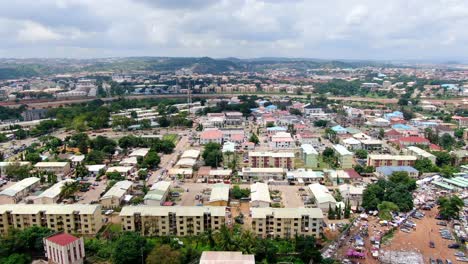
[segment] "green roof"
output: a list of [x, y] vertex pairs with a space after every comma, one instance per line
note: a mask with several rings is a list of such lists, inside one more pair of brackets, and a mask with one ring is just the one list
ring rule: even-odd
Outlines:
[[449, 190], [453, 190], [453, 187], [449, 186], [449, 185], [439, 181], [434, 181], [432, 182], [433, 184], [446, 189]]
[[442, 180], [450, 184], [454, 185], [458, 187], [464, 188], [468, 187], [468, 184], [464, 182], [461, 182], [457, 180], [451, 179], [444, 179]]

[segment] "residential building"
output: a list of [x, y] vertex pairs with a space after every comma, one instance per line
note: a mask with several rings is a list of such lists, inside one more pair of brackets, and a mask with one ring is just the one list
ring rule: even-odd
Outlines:
[[66, 162], [39, 162], [34, 165], [34, 166], [37, 170], [49, 172], [51, 172], [58, 176], [63, 176], [69, 173], [70, 171], [70, 163]]
[[284, 132], [279, 132], [272, 136], [271, 137], [270, 147], [274, 149], [290, 149], [295, 147], [295, 142], [290, 133]]
[[122, 208], [120, 214], [123, 231], [139, 232], [145, 236], [191, 236], [201, 234], [208, 230], [219, 230], [225, 223], [226, 207], [220, 206], [156, 206], [140, 205], [138, 206], [126, 206]]
[[293, 152], [249, 152], [249, 166], [253, 168], [266, 168], [270, 167], [291, 169], [294, 168], [294, 157], [295, 157]]
[[345, 201], [349, 200], [352, 206], [362, 205], [363, 192], [365, 188], [362, 186], [357, 186], [349, 184], [343, 184], [338, 187], [341, 195], [342, 195], [343, 199], [343, 201]]
[[126, 195], [128, 195], [132, 189], [133, 182], [125, 180], [124, 181], [120, 181], [114, 184], [100, 199], [100, 204], [105, 208], [114, 208], [120, 206]]
[[319, 171], [308, 170], [303, 168], [302, 168], [292, 171], [288, 171], [286, 174], [287, 180], [291, 182], [292, 181], [299, 185], [311, 184], [312, 183], [322, 182], [324, 178], [324, 176], [323, 172]]
[[13, 185], [8, 187], [0, 192], [0, 204], [16, 204], [28, 195], [35, 188], [39, 187], [40, 183], [40, 179], [36, 177], [30, 177], [22, 180], [18, 182]]
[[229, 201], [229, 192], [230, 188], [229, 184], [219, 183], [213, 185], [211, 191], [210, 197], [208, 201], [208, 205], [213, 206], [227, 206]]
[[346, 130], [347, 129], [339, 125], [336, 126], [332, 127], [331, 129], [339, 135], [346, 134], [349, 132]]
[[161, 205], [165, 202], [170, 189], [171, 183], [170, 181], [158, 181], [152, 185], [150, 189], [144, 197], [144, 203], [147, 205], [157, 206]]
[[312, 236], [319, 238], [322, 232], [323, 216], [322, 210], [318, 208], [277, 208], [265, 207], [263, 208], [251, 208], [252, 214], [252, 230], [258, 237], [267, 238], [292, 238], [296, 236]]
[[210, 143], [217, 143], [222, 145], [223, 141], [223, 132], [218, 129], [214, 129], [210, 130], [206, 130], [200, 133], [200, 144], [203, 145]]
[[376, 168], [376, 172], [375, 173], [377, 176], [386, 178], [391, 176], [393, 173], [398, 172], [407, 172], [410, 177], [417, 178], [419, 175], [419, 171], [414, 168], [410, 166], [381, 166]]
[[383, 149], [382, 148], [382, 142], [381, 140], [373, 139], [365, 139], [367, 140], [363, 140], [359, 141], [361, 142], [362, 149], [369, 151], [374, 151]]
[[302, 145], [301, 146], [301, 157], [304, 162], [304, 165], [307, 167], [315, 168], [317, 167], [318, 159], [318, 153], [311, 144], [304, 144]]
[[18, 229], [22, 230], [32, 226], [40, 226], [48, 228], [58, 232], [63, 231], [67, 233], [90, 235], [96, 234], [102, 226], [101, 205], [75, 204], [66, 205], [60, 204], [5, 204], [0, 206], [0, 233], [5, 234], [11, 229]]
[[416, 160], [416, 156], [408, 155], [395, 155], [383, 154], [385, 155], [377, 154], [369, 154], [367, 160], [367, 166], [379, 167], [382, 166], [414, 166], [414, 164]]
[[418, 160], [419, 159], [423, 159], [426, 158], [430, 160], [434, 165], [436, 161], [436, 156], [418, 147], [414, 146], [410, 146], [408, 147], [407, 148], [407, 154], [416, 156]]
[[338, 158], [338, 162], [339, 162], [341, 168], [352, 168], [353, 164], [353, 153], [348, 150], [347, 148], [342, 145], [338, 144], [332, 146]]
[[151, 148], [140, 148], [133, 150], [129, 155], [129, 157], [144, 157], [146, 156], [150, 149]]
[[271, 202], [269, 190], [268, 185], [264, 183], [258, 182], [250, 185], [251, 193], [251, 207], [269, 207]]
[[401, 147], [405, 147], [417, 145], [423, 145], [427, 146], [431, 144], [429, 140], [425, 138], [416, 136], [410, 136], [408, 137], [403, 137], [398, 139], [398, 142]]
[[282, 168], [272, 168], [268, 167], [266, 168], [262, 168], [243, 167], [242, 172], [238, 174], [245, 180], [259, 179], [266, 180], [271, 180], [269, 179], [278, 180], [283, 180], [286, 172], [286, 169]]
[[323, 211], [329, 212], [328, 211], [329, 208], [335, 208], [337, 202], [331, 193], [327, 188], [326, 186], [322, 185], [319, 183], [313, 183], [315, 184], [311, 184], [308, 186], [311, 196], [311, 198], [315, 201], [314, 204]]
[[243, 116], [241, 112], [226, 112], [225, 115], [225, 125], [228, 126], [241, 126], [243, 122]]
[[134, 168], [135, 167], [129, 166], [115, 166], [107, 168], [106, 173], [106, 174], [116, 172], [121, 174], [122, 176], [127, 177], [133, 172]]
[[251, 254], [245, 254], [245, 256], [242, 252], [226, 251], [203, 251], [200, 260], [199, 264], [255, 264], [255, 256]]
[[72, 183], [76, 181], [72, 179], [67, 179], [59, 182], [55, 184], [51, 187], [40, 194], [35, 198], [34, 198], [33, 202], [36, 204], [53, 204], [57, 203], [60, 197], [61, 191], [63, 186], [64, 186], [68, 183]]
[[66, 233], [60, 233], [44, 238], [43, 240], [45, 255], [49, 263], [56, 264], [80, 264], [84, 263], [85, 253], [84, 242], [83, 237], [79, 238]]

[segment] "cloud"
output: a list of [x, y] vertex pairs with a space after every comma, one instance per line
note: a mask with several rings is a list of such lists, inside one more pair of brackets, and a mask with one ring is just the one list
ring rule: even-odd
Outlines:
[[175, 56], [252, 57], [275, 56], [298, 57], [370, 59], [441, 58], [456, 59], [467, 55], [468, 34], [463, 34], [468, 26], [468, 3], [464, 0], [394, 0], [390, 1], [376, 0], [338, 0], [318, 1], [296, 0], [145, 0], [16, 0], [0, 4], [0, 35], [5, 36], [0, 43], [0, 55], [41, 57], [45, 56], [64, 57], [143, 56]]

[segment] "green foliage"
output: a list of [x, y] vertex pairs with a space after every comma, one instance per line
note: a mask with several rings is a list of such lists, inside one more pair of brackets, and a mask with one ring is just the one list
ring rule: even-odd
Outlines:
[[447, 152], [441, 151], [437, 151], [439, 152], [432, 152], [436, 157], [436, 165], [440, 167], [444, 166], [445, 165], [452, 165], [453, 163], [453, 157]]
[[445, 149], [447, 150], [451, 150], [455, 144], [456, 142], [454, 138], [450, 135], [446, 133], [439, 138], [439, 145]]
[[111, 259], [114, 264], [128, 264], [137, 263], [141, 262], [147, 252], [147, 242], [145, 238], [141, 237], [139, 233], [133, 232], [125, 232], [116, 240], [115, 245], [112, 252]]
[[32, 153], [27, 153], [25, 156], [25, 160], [30, 162], [34, 164], [35, 163], [40, 162], [42, 159], [39, 154], [39, 153], [34, 152]]
[[246, 188], [242, 189], [238, 186], [240, 185], [235, 185], [232, 190], [232, 194], [235, 199], [248, 198], [250, 195], [250, 190]]
[[258, 143], [259, 145], [259, 140], [258, 136], [254, 133], [253, 132], [250, 138], [249, 137], [249, 142], [251, 142], [257, 145]]
[[100, 135], [95, 138], [96, 139], [90, 140], [90, 147], [94, 150], [98, 150], [108, 154], [114, 154], [117, 145], [116, 141], [113, 140], [103, 136]]
[[173, 249], [168, 245], [163, 245], [159, 247], [154, 247], [147, 257], [146, 260], [146, 264], [177, 264], [181, 263], [181, 252]]
[[355, 156], [360, 159], [366, 159], [368, 154], [369, 153], [365, 150], [361, 149], [355, 151]]
[[424, 158], [422, 159], [417, 159], [415, 163], [414, 168], [418, 170], [421, 173], [436, 172], [438, 171], [438, 167], [436, 167], [428, 158]]
[[202, 154], [203, 159], [205, 160], [205, 164], [208, 166], [214, 167], [218, 167], [221, 163], [223, 160], [223, 155], [221, 151], [221, 145], [217, 143], [209, 143], [205, 145], [205, 148]]
[[106, 156], [104, 152], [97, 150], [92, 150], [86, 155], [86, 159], [85, 160], [87, 164], [101, 164], [103, 163]]
[[145, 168], [149, 168], [152, 169], [157, 168], [160, 162], [160, 158], [157, 153], [153, 151], [149, 151], [146, 156], [143, 160], [141, 167]]
[[25, 165], [21, 165], [18, 163], [12, 163], [14, 164], [7, 165], [5, 168], [5, 174], [8, 178], [12, 179], [11, 178], [18, 180], [21, 180], [30, 176], [29, 171], [30, 173], [30, 167]]
[[35, 226], [20, 230], [12, 230], [6, 235], [0, 237], [0, 263], [30, 263], [31, 257], [33, 256], [44, 255], [43, 238], [50, 236], [53, 232], [52, 230], [42, 227]]
[[289, 113], [293, 115], [302, 116], [302, 112], [298, 109], [294, 108], [290, 108], [289, 111]]
[[379, 217], [384, 220], [391, 220], [392, 218], [391, 212], [397, 212], [399, 211], [399, 207], [395, 204], [391, 202], [385, 201], [384, 201], [377, 206], [377, 207], [379, 211]]
[[443, 218], [448, 220], [453, 219], [458, 219], [460, 211], [463, 209], [464, 203], [462, 199], [457, 196], [453, 195], [455, 196], [447, 197], [440, 197], [438, 201], [439, 205], [439, 215]]
[[106, 175], [109, 180], [117, 181], [121, 181], [126, 179], [118, 172], [108, 172]]
[[314, 126], [317, 127], [321, 127], [323, 128], [327, 126], [328, 124], [328, 120], [317, 120], [313, 122]]

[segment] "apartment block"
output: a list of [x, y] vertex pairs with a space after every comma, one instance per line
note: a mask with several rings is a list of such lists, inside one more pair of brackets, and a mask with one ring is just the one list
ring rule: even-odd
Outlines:
[[142, 235], [149, 236], [165, 236], [169, 235], [184, 236], [198, 235], [209, 229], [214, 230], [220, 229], [225, 223], [226, 207], [222, 206], [179, 206], [175, 207], [151, 206], [142, 205], [140, 206], [125, 206], [120, 213], [123, 231], [141, 232]]
[[308, 167], [315, 168], [317, 167], [318, 152], [316, 151], [312, 145], [308, 144], [305, 144], [301, 145], [301, 157], [304, 162], [304, 165]]
[[321, 210], [317, 208], [276, 208], [267, 207], [263, 208], [251, 208], [252, 212], [252, 231], [258, 236], [263, 238], [268, 237], [292, 238], [297, 235], [314, 236], [318, 238], [322, 231], [323, 214]]
[[62, 176], [67, 174], [70, 170], [70, 163], [66, 162], [38, 162], [33, 166], [37, 169], [43, 171], [51, 172], [59, 176]]
[[408, 154], [416, 156], [419, 159], [421, 159], [428, 158], [434, 165], [436, 161], [436, 156], [418, 147], [414, 146], [411, 146], [407, 147], [407, 152]]
[[347, 148], [342, 145], [336, 144], [338, 145], [333, 145], [333, 148], [336, 154], [337, 154], [338, 160], [339, 163], [341, 168], [347, 169], [348, 168], [352, 168], [353, 164], [353, 153], [348, 150]]
[[12, 204], [17, 203], [27, 196], [33, 189], [39, 187], [40, 185], [40, 179], [36, 177], [30, 177], [22, 180], [7, 188], [0, 192], [0, 203], [4, 204], [8, 204], [8, 203]]
[[266, 168], [270, 167], [291, 169], [294, 168], [294, 152], [249, 152], [249, 166], [253, 168]]
[[20, 229], [24, 229], [33, 226], [40, 226], [48, 228], [58, 232], [74, 233], [86, 235], [92, 235], [97, 233], [102, 226], [101, 205], [92, 205], [74, 204], [68, 205], [46, 204], [6, 204], [0, 206], [0, 233], [5, 235], [11, 228]]
[[372, 155], [368, 155], [367, 162], [367, 166], [379, 167], [382, 166], [414, 166], [416, 160], [416, 156], [408, 155], [390, 155], [386, 154], [384, 155], [374, 154], [370, 154]]

